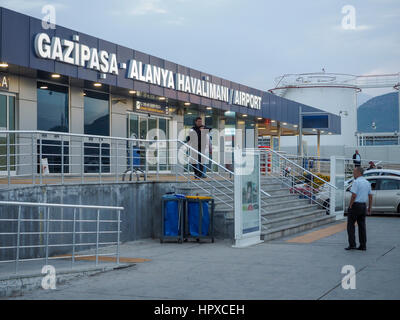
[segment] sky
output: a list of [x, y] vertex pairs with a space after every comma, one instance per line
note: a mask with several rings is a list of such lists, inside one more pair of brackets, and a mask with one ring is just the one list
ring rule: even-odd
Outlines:
[[[318, 72], [324, 68], [326, 72], [363, 75], [400, 72], [400, 0], [282, 0], [278, 1], [262, 0], [87, 0], [50, 1], [33, 0], [0, 0], [0, 6], [43, 19], [42, 6], [50, 4], [56, 8], [56, 24], [82, 32], [208, 73], [262, 90], [273, 89], [277, 77], [284, 74]], [[343, 29], [342, 21], [348, 14], [341, 11], [346, 4], [354, 7], [355, 24], [353, 29]]]

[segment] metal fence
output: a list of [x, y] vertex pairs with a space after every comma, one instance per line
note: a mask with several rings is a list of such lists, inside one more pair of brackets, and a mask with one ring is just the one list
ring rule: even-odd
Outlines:
[[[21, 262], [34, 261], [45, 261], [46, 266], [50, 260], [63, 259], [71, 259], [71, 267], [74, 267], [76, 260], [94, 256], [95, 265], [99, 265], [99, 256], [116, 256], [116, 264], [120, 263], [121, 212], [125, 208], [119, 207], [61, 204], [37, 203], [5, 201], [0, 201], [0, 264], [15, 263], [15, 273], [18, 273]], [[99, 249], [106, 246], [115, 246], [116, 250], [111, 253], [100, 253]], [[79, 254], [80, 251], [94, 249], [94, 254]]]
[[[179, 176], [191, 174], [198, 161], [194, 159], [189, 159], [196, 151], [192, 150], [185, 142], [177, 140], [149, 140], [64, 133], [40, 131], [2, 131], [0, 138], [0, 186], [9, 188], [15, 185], [36, 185], [59, 184], [118, 183], [143, 180], [172, 180]], [[230, 174], [230, 171], [209, 156], [206, 161], [209, 174], [224, 173]]]

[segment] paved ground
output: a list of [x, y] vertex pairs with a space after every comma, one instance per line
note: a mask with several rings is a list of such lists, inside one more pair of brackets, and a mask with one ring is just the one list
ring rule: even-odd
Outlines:
[[[158, 241], [150, 240], [124, 244], [122, 250], [122, 256], [127, 257], [149, 258], [150, 262], [141, 263], [134, 267], [102, 274], [92, 277], [72, 281], [52, 291], [37, 290], [16, 299], [347, 299], [400, 299], [400, 217], [372, 217], [367, 219], [368, 239], [368, 251], [344, 251], [347, 244], [347, 236], [343, 228], [337, 228], [338, 232], [321, 238], [321, 230], [312, 242], [310, 235], [306, 236], [307, 241], [287, 242], [287, 238], [244, 249], [233, 249], [228, 242], [206, 243], [165, 244], [161, 245]], [[355, 290], [344, 290], [341, 285], [341, 281], [344, 276], [341, 272], [343, 265], [353, 265], [357, 270]]]

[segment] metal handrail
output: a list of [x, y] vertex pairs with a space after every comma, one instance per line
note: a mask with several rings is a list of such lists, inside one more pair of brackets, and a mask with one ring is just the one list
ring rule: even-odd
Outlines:
[[337, 187], [326, 181], [320, 177], [316, 175], [310, 171], [304, 168], [287, 158], [281, 154], [273, 150], [257, 149], [255, 149], [261, 151], [259, 152], [270, 153], [275, 154], [275, 155], [291, 164], [306, 173], [317, 179], [322, 181], [323, 182], [336, 190], [338, 189]]
[[[0, 206], [14, 206], [18, 207], [18, 217], [15, 219], [0, 219], [0, 222], [17, 222], [17, 232], [0, 232], [0, 236], [16, 236], [16, 244], [12, 245], [0, 246], [0, 250], [7, 250], [16, 249], [15, 259], [2, 261], [0, 263], [8, 263], [13, 262], [15, 265], [15, 273], [18, 273], [20, 261], [32, 261], [45, 260], [45, 265], [48, 265], [48, 260], [65, 259], [67, 256], [62, 256], [50, 257], [49, 248], [62, 247], [72, 247], [71, 264], [71, 269], [75, 264], [75, 260], [84, 256], [76, 255], [75, 248], [85, 246], [95, 246], [95, 262], [97, 267], [99, 260], [99, 256], [105, 256], [116, 255], [116, 264], [120, 264], [121, 211], [124, 211], [124, 207], [114, 206], [81, 205], [44, 203], [20, 202], [14, 201], [0, 201]], [[35, 219], [30, 216], [30, 220], [22, 218], [22, 207], [27, 207], [46, 208], [44, 218]], [[37, 258], [21, 258], [20, 253], [20, 249], [45, 248], [45, 257]], [[73, 219], [50, 219], [50, 208], [61, 208], [61, 213], [65, 214], [64, 209], [73, 209]], [[50, 231], [50, 222], [62, 222], [73, 223], [72, 227], [73, 231]], [[44, 231], [23, 231], [21, 224], [23, 222], [35, 222], [44, 223]], [[41, 243], [37, 244], [25, 243], [22, 245], [21, 237], [25, 235], [37, 235], [44, 236], [45, 244]], [[50, 244], [49, 235], [58, 236], [67, 234], [72, 235], [72, 243], [62, 243]], [[96, 216], [94, 220], [81, 219], [77, 218], [77, 210], [96, 210]], [[89, 222], [96, 223], [96, 231], [90, 230], [91, 231], [76, 230], [76, 223]], [[96, 235], [96, 242], [80, 243], [76, 241], [76, 235]], [[105, 210], [118, 212], [116, 220], [105, 219], [100, 219], [100, 212]], [[99, 254], [99, 246], [105, 246], [116, 245], [116, 252], [104, 254]], [[100, 242], [100, 234], [117, 235], [116, 241], [112, 241]], [[117, 224], [116, 231], [112, 230], [100, 230], [100, 223]]]

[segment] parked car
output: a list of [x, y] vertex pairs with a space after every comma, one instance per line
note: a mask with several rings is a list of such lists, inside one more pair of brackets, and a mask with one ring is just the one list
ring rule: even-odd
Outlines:
[[[366, 178], [370, 176], [395, 176], [400, 177], [400, 170], [382, 169], [370, 169], [372, 170], [368, 170], [364, 171], [364, 175], [362, 175]], [[349, 186], [352, 182], [353, 182], [354, 178], [351, 178], [345, 181], [345, 187]]]
[[[372, 212], [377, 213], [394, 213], [400, 214], [400, 176], [386, 175], [375, 175], [373, 176], [368, 176], [364, 177], [371, 183], [371, 185], [373, 196]], [[320, 206], [328, 207], [327, 212], [329, 214], [329, 207], [330, 201], [328, 193], [321, 193], [316, 195], [316, 200], [322, 205]], [[350, 202], [351, 196], [351, 189], [352, 183], [346, 187], [345, 198], [345, 210], [346, 212]]]

